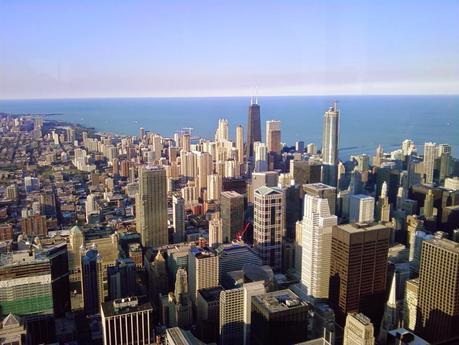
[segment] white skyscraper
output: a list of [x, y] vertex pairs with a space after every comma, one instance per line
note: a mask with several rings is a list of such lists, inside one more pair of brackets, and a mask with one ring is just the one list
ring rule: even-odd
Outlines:
[[226, 119], [219, 119], [218, 126], [215, 136], [215, 140], [218, 141], [227, 141], [229, 137], [228, 132], [228, 120]]
[[351, 195], [349, 199], [349, 221], [352, 223], [370, 223], [374, 221], [374, 215], [375, 199], [370, 196], [362, 194], [358, 194], [356, 195]]
[[243, 134], [244, 136], [243, 127], [240, 125], [239, 124], [236, 128], [236, 147], [238, 151], [238, 157], [237, 161], [242, 164], [244, 161], [244, 151]]
[[94, 194], [89, 194], [86, 199], [85, 205], [86, 217], [86, 221], [88, 222], [90, 214], [95, 212], [96, 210], [97, 212], [96, 197]]
[[207, 196], [207, 200], [218, 200], [222, 191], [222, 176], [221, 176], [217, 174], [210, 174], [212, 175], [208, 175]]
[[255, 168], [254, 171], [256, 172], [260, 172], [267, 171], [268, 169], [267, 155], [268, 151], [267, 145], [261, 142], [255, 142], [254, 145]]
[[433, 182], [434, 174], [435, 160], [437, 156], [438, 149], [436, 144], [431, 142], [426, 142], [424, 145], [424, 158], [423, 162], [424, 166], [424, 182], [427, 184], [432, 184]]
[[301, 240], [302, 246], [301, 282], [307, 294], [317, 298], [328, 298], [331, 249], [332, 229], [334, 225], [337, 225], [337, 217], [330, 214], [330, 210], [327, 199], [305, 194], [304, 203], [304, 215], [302, 223], [302, 238]]
[[329, 108], [329, 110], [325, 112], [324, 116], [323, 135], [322, 153], [323, 169], [323, 177], [322, 182], [328, 185], [336, 187], [337, 183], [338, 146], [339, 132], [339, 110], [338, 110], [335, 102], [333, 106]]

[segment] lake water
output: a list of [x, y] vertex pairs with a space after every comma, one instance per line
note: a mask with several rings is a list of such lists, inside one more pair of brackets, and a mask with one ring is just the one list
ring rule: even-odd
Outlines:
[[[362, 153], [373, 155], [376, 147], [381, 144], [387, 152], [396, 149], [405, 138], [413, 139], [421, 153], [424, 142], [429, 141], [452, 144], [453, 156], [459, 157], [459, 96], [306, 96], [304, 97], [260, 97], [262, 131], [264, 137], [264, 121], [274, 119], [282, 121], [282, 141], [292, 146], [297, 140], [316, 143], [320, 149], [322, 137], [323, 114], [336, 98], [340, 111], [340, 155], [343, 160], [351, 154]], [[74, 122], [101, 130], [122, 134], [136, 135], [141, 127], [168, 137], [185, 127], [193, 127], [193, 135], [209, 138], [213, 138], [219, 118], [228, 118], [230, 126], [230, 136], [234, 138], [236, 125], [240, 124], [247, 128], [247, 112], [250, 99], [246, 97], [218, 97], [214, 98], [133, 98], [87, 99], [33, 100], [0, 100], [0, 112], [28, 114], [41, 113], [63, 113], [52, 119]]]

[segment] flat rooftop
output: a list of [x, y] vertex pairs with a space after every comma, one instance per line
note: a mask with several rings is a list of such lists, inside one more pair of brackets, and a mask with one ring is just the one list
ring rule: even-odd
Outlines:
[[388, 228], [382, 224], [374, 223], [353, 223], [351, 224], [345, 224], [337, 225], [339, 226], [337, 227], [350, 233], [356, 233], [369, 231], [373, 231], [380, 230]]
[[224, 290], [222, 286], [218, 286], [216, 287], [199, 289], [198, 292], [207, 302], [212, 302], [218, 300], [219, 300], [220, 294]]
[[455, 254], [459, 254], [459, 243], [453, 241], [448, 239], [440, 239], [435, 238], [431, 239], [426, 241], [426, 242], [434, 244], [434, 245], [446, 250]]
[[290, 289], [286, 289], [255, 296], [254, 295], [253, 299], [258, 305], [263, 307], [270, 313], [274, 313], [292, 309], [300, 307], [304, 307], [308, 305], [307, 303], [303, 301], [294, 293]]

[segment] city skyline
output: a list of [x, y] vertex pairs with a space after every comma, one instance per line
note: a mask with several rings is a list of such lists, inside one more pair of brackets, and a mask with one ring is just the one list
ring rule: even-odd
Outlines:
[[292, 1], [281, 5], [274, 2], [226, 3], [199, 2], [166, 4], [157, 2], [116, 3], [105, 1], [94, 3], [89, 2], [21, 1], [5, 1], [0, 4], [0, 19], [7, 29], [0, 32], [0, 45], [5, 47], [0, 67], [0, 99], [113, 97], [174, 97], [274, 95], [449, 94], [459, 94], [459, 47], [450, 42], [458, 42], [458, 4], [453, 1], [442, 2], [441, 6], [432, 1], [387, 2], [379, 4], [370, 1], [334, 2], [307, 2]]

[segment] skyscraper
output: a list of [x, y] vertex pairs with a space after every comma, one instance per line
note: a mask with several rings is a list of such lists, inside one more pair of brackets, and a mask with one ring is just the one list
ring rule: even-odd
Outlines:
[[243, 131], [243, 127], [240, 125], [239, 124], [236, 128], [236, 138], [237, 158], [237, 162], [241, 164], [244, 162], [244, 152]]
[[266, 121], [266, 143], [268, 151], [268, 152], [272, 152], [278, 154], [280, 154], [282, 149], [281, 144], [281, 122], [277, 120], [268, 120], [270, 121]]
[[190, 249], [188, 261], [188, 276], [190, 296], [194, 304], [196, 304], [197, 296], [199, 289], [215, 287], [219, 285], [219, 258], [212, 251], [195, 247]]
[[331, 249], [332, 227], [337, 225], [337, 216], [331, 215], [327, 199], [309, 195], [305, 195], [304, 204], [304, 215], [302, 223], [303, 227], [302, 232], [302, 256], [301, 279], [302, 286], [305, 288], [307, 294], [317, 298], [328, 298]]
[[321, 198], [326, 198], [328, 201], [328, 205], [330, 209], [330, 214], [335, 216], [336, 212], [336, 188], [322, 183], [312, 183], [310, 184], [303, 185], [304, 192], [309, 195], [315, 196]]
[[433, 184], [434, 180], [435, 158], [436, 160], [438, 150], [436, 144], [431, 142], [426, 142], [424, 145], [424, 158], [423, 162], [424, 166], [424, 182], [427, 184]]
[[416, 325], [415, 332], [428, 341], [443, 342], [450, 340], [459, 340], [459, 243], [446, 239], [434, 239], [423, 241], [419, 277], [419, 283]]
[[173, 212], [172, 214], [173, 218], [174, 234], [174, 242], [176, 243], [184, 241], [185, 231], [185, 202], [183, 198], [179, 196], [174, 195], [172, 199]]
[[384, 308], [387, 273], [387, 257], [390, 234], [390, 230], [381, 224], [371, 225], [345, 224], [334, 226], [332, 234], [332, 248], [330, 272], [330, 289], [329, 296], [330, 304], [335, 312], [337, 321], [340, 325], [344, 325], [346, 314], [362, 312], [370, 318], [374, 324], [379, 324]]
[[257, 141], [261, 142], [261, 134], [260, 111], [260, 107], [257, 102], [257, 99], [255, 99], [255, 104], [252, 99], [249, 107], [248, 116], [247, 134], [246, 147], [246, 158], [249, 159], [253, 157], [253, 144]]
[[373, 197], [362, 194], [358, 194], [356, 195], [351, 195], [349, 199], [349, 219], [351, 223], [370, 223], [374, 221], [374, 210], [375, 202]]
[[372, 323], [370, 319], [361, 313], [349, 313], [346, 318], [346, 325], [344, 331], [344, 338], [343, 345], [371, 345], [375, 344], [374, 332], [374, 328]]
[[223, 240], [225, 242], [229, 242], [236, 238], [236, 233], [242, 230], [244, 225], [244, 196], [234, 191], [228, 191], [226, 192], [222, 192], [220, 197], [221, 205], [220, 203], [221, 217], [223, 222], [222, 226]]
[[162, 167], [154, 166], [140, 169], [139, 174], [139, 191], [136, 197], [136, 223], [137, 231], [142, 235], [142, 244], [144, 247], [149, 246], [155, 247], [168, 244], [167, 208], [167, 186], [165, 170]]
[[91, 249], [86, 251], [85, 255], [81, 257], [81, 273], [82, 289], [84, 305], [84, 310], [86, 314], [91, 315], [98, 313], [100, 303], [104, 301], [103, 273], [102, 264], [102, 259], [96, 249]]
[[329, 110], [325, 112], [324, 116], [323, 137], [322, 154], [323, 170], [323, 174], [322, 182], [328, 185], [336, 187], [337, 185], [337, 175], [338, 153], [339, 127], [339, 111], [335, 102], [333, 106], [329, 108]]
[[270, 265], [275, 272], [281, 270], [281, 259], [282, 237], [284, 232], [285, 214], [285, 199], [283, 191], [276, 187], [269, 187], [263, 186], [254, 191], [254, 247], [260, 256], [264, 265]]
[[244, 288], [236, 288], [229, 290], [225, 290], [220, 293], [220, 336], [220, 345], [242, 344], [244, 335]]
[[259, 142], [255, 142], [253, 146], [254, 146], [254, 171], [259, 172], [263, 172], [268, 170], [268, 154], [267, 156], [268, 151], [267, 146], [263, 143]]
[[111, 266], [107, 268], [107, 275], [109, 296], [110, 300], [114, 300], [120, 298], [128, 297], [136, 295], [136, 264], [132, 259], [128, 258], [117, 258], [115, 266]]

